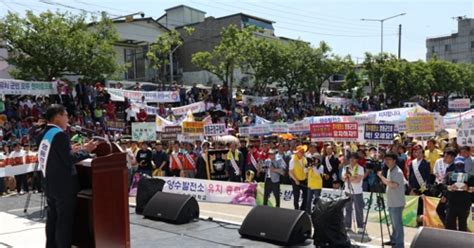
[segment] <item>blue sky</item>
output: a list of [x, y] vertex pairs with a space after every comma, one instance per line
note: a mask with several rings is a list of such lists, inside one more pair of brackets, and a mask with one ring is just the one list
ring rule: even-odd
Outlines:
[[[425, 37], [441, 36], [457, 31], [457, 23], [451, 17], [464, 16], [474, 18], [474, 0], [404, 0], [400, 1], [388, 0], [367, 0], [363, 1], [353, 0], [285, 0], [215, 0], [184, 0], [180, 1], [172, 0], [107, 0], [103, 1], [83, 0], [70, 0], [66, 1], [56, 0], [0, 0], [0, 16], [4, 15], [9, 9], [21, 13], [27, 9], [31, 9], [36, 12], [59, 9], [75, 12], [74, 8], [92, 11], [104, 10], [113, 15], [122, 15], [142, 11], [148, 16], [156, 18], [162, 15], [167, 8], [183, 4], [205, 11], [207, 16], [218, 17], [241, 12], [275, 21], [275, 35], [308, 41], [316, 45], [323, 39], [333, 48], [333, 52], [340, 55], [350, 54], [354, 60], [361, 60], [366, 51], [376, 53], [380, 51], [380, 22], [362, 22], [361, 18], [381, 19], [401, 13], [408, 13], [384, 23], [384, 51], [396, 54], [398, 47], [398, 24], [402, 24], [402, 57], [410, 60], [425, 59]], [[61, 3], [67, 7], [50, 3]]]

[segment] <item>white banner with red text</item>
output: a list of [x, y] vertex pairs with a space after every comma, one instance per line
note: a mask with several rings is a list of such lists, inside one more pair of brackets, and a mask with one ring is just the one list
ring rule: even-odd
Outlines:
[[256, 206], [256, 200], [255, 200], [257, 185], [256, 183], [241, 183], [222, 181], [220, 181], [188, 178], [174, 177], [158, 177], [166, 182], [163, 188], [163, 192], [190, 195], [195, 197], [199, 201], [205, 201], [223, 203]]

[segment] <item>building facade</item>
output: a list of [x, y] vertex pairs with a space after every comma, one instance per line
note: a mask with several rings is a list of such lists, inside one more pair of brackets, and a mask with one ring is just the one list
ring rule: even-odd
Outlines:
[[462, 17], [458, 17], [458, 32], [452, 34], [448, 36], [443, 36], [439, 37], [429, 38], [426, 41], [427, 52], [426, 59], [429, 60], [435, 56], [440, 59], [449, 61], [455, 63], [474, 63], [474, 19]]

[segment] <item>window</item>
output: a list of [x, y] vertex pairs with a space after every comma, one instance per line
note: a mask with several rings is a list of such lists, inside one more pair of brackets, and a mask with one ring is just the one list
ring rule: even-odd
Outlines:
[[451, 45], [449, 44], [445, 44], [445, 51], [447, 52], [451, 51]]
[[129, 67], [128, 67], [126, 72], [125, 79], [132, 80], [139, 80], [137, 79], [143, 80], [145, 77], [145, 55], [146, 51], [144, 48], [138, 47], [140, 48], [124, 48], [124, 62], [129, 64]]
[[431, 52], [434, 53], [435, 53], [435, 46], [431, 46]]
[[474, 41], [471, 41], [471, 48], [474, 48]]

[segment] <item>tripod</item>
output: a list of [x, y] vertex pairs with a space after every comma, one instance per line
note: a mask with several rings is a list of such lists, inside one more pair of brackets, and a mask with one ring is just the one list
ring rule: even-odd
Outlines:
[[[40, 208], [40, 219], [43, 219], [45, 216], [45, 211], [47, 207], [46, 204], [46, 200], [44, 196], [44, 191], [43, 189], [41, 193]], [[35, 180], [39, 180], [42, 178], [40, 177], [39, 177], [37, 173], [43, 173], [41, 172], [42, 171], [38, 172], [39, 164], [40, 163], [36, 163], [34, 170], [33, 177], [33, 182], [35, 182]], [[27, 213], [31, 199], [32, 192], [30, 191], [27, 196], [26, 203], [25, 201], [24, 213]], [[41, 188], [42, 187], [43, 187], [41, 180], [39, 184]]]
[[382, 187], [381, 182], [377, 178], [374, 184], [375, 185], [375, 189], [371, 190], [369, 199], [368, 204], [369, 204], [365, 218], [364, 225], [364, 229], [362, 237], [361, 242], [364, 242], [369, 213], [373, 202], [373, 196], [375, 191], [376, 196], [379, 218], [379, 223], [381, 238], [382, 247], [384, 247], [383, 227], [382, 220], [382, 210], [385, 220], [386, 220], [387, 230], [389, 237], [391, 236], [390, 231], [389, 224], [386, 211], [385, 202], [385, 201], [381, 192]]

